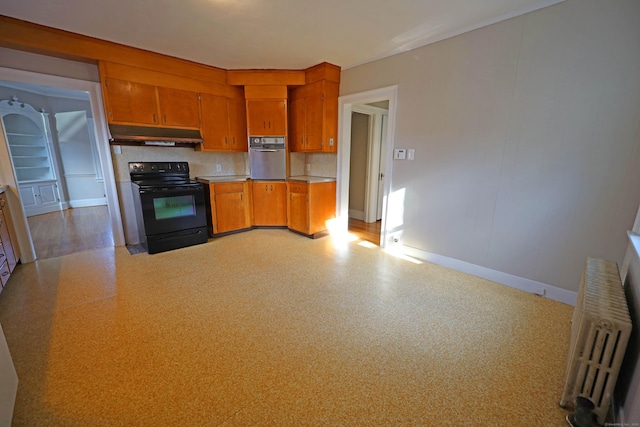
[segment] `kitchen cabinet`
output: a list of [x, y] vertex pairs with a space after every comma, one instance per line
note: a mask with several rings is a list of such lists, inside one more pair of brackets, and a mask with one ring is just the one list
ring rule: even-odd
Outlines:
[[247, 99], [246, 103], [247, 113], [247, 127], [249, 136], [287, 136], [287, 104], [286, 99]]
[[271, 181], [252, 181], [253, 214], [255, 226], [287, 226], [287, 190], [285, 182]]
[[103, 85], [108, 119], [109, 123], [122, 124], [134, 124], [161, 127], [200, 128], [200, 110], [198, 93], [188, 91], [157, 86], [113, 78], [104, 78]]
[[240, 182], [231, 182], [209, 183], [209, 198], [211, 218], [210, 234], [214, 235], [231, 232], [249, 228], [251, 227], [251, 202], [249, 184], [247, 180]]
[[298, 181], [290, 181], [287, 183], [288, 191], [287, 203], [288, 219], [288, 228], [306, 235], [310, 237], [317, 237], [324, 234], [327, 229], [327, 221], [335, 217], [335, 209], [336, 185], [335, 181], [311, 183]]
[[338, 102], [338, 83], [322, 80], [291, 90], [291, 101], [290, 152], [337, 152], [337, 124]]
[[238, 98], [230, 98], [209, 94], [201, 94], [202, 129], [202, 133], [204, 141], [202, 145], [196, 148], [202, 151], [223, 151], [244, 152], [248, 151], [248, 145], [246, 121], [246, 113], [245, 100]]
[[39, 215], [62, 210], [61, 200], [59, 195], [57, 181], [40, 181], [38, 182], [19, 183], [19, 191], [26, 216]]
[[17, 263], [18, 258], [14, 249], [14, 244], [10, 236], [10, 229], [13, 225], [7, 203], [6, 195], [2, 192], [0, 195], [0, 284], [1, 282], [0, 290], [5, 286], [9, 278]]
[[161, 87], [157, 87], [158, 103], [160, 114], [160, 121], [163, 126], [199, 128], [201, 123], [199, 99], [199, 94], [194, 92], [170, 88]]

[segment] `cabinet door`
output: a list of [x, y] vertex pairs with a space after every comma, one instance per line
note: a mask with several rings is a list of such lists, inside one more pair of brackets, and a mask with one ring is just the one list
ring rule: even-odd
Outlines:
[[249, 227], [246, 216], [247, 204], [247, 199], [243, 191], [234, 193], [223, 193], [215, 195], [216, 217], [217, 220], [214, 226], [217, 233], [222, 233], [241, 229]]
[[253, 181], [253, 202], [254, 224], [258, 226], [287, 226], [287, 215], [286, 210], [287, 206], [286, 197], [286, 182]]
[[248, 131], [251, 136], [286, 136], [286, 100], [247, 100], [247, 109]]
[[155, 86], [110, 78], [105, 81], [105, 86], [108, 99], [108, 119], [110, 123], [124, 123], [147, 124], [155, 125], [158, 124], [158, 109], [156, 89]]
[[8, 224], [2, 209], [0, 209], [0, 239], [2, 243], [3, 249], [3, 255], [5, 256], [0, 259], [0, 263], [4, 262], [5, 257], [9, 267], [9, 271], [13, 271], [16, 265], [16, 260], [12, 245], [12, 243], [8, 229]]
[[244, 152], [248, 151], [247, 125], [246, 122], [246, 107], [245, 100], [241, 98], [233, 98], [227, 100], [228, 109], [229, 135], [229, 148], [233, 151], [240, 151]]
[[288, 228], [307, 234], [309, 233], [309, 209], [308, 186], [307, 184], [297, 183], [288, 183], [288, 190], [289, 196], [287, 201], [288, 207]]
[[161, 124], [169, 126], [174, 126], [196, 128], [200, 128], [200, 108], [198, 100], [198, 94], [194, 92], [162, 87], [158, 87], [158, 100], [161, 116]]
[[204, 141], [202, 149], [206, 151], [224, 151], [229, 148], [228, 133], [228, 123], [227, 119], [228, 115], [227, 104], [226, 98], [209, 94], [201, 94], [202, 124], [202, 132]]
[[338, 107], [339, 83], [326, 81], [325, 84], [324, 94], [323, 117], [324, 122], [323, 125], [323, 152], [337, 152], [338, 115]]
[[305, 151], [322, 151], [323, 147], [323, 99], [322, 95], [306, 97], [305, 100]]
[[20, 198], [24, 207], [27, 208], [36, 206], [38, 204], [37, 200], [36, 187], [30, 184], [20, 184], [19, 187]]
[[304, 151], [305, 145], [305, 102], [304, 98], [291, 99], [291, 118], [289, 138], [289, 150], [292, 152], [297, 152]]

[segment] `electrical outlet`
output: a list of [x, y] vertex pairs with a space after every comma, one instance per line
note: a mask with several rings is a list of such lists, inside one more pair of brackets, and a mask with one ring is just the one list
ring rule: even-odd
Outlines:
[[216, 164], [216, 170], [217, 172], [221, 172], [222, 170], [222, 166], [220, 164]]
[[413, 149], [408, 149], [407, 152], [407, 156], [408, 160], [414, 160], [415, 156], [415, 150]]
[[535, 288], [533, 291], [534, 294], [539, 296], [543, 296], [543, 298], [546, 294], [546, 289], [539, 287], [540, 288]]
[[311, 168], [311, 164], [306, 164], [306, 168], [307, 172], [310, 172]]

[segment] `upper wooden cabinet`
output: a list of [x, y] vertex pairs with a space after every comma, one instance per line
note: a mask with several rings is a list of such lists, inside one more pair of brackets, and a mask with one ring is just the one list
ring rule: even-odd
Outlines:
[[247, 117], [247, 131], [249, 136], [288, 136], [287, 131], [287, 86], [279, 85], [262, 85], [260, 86], [244, 86], [244, 92], [246, 101]]
[[202, 131], [204, 142], [198, 149], [202, 151], [235, 151], [244, 152], [248, 150], [248, 144], [246, 122], [246, 111], [244, 99], [238, 98], [229, 98], [208, 94], [201, 94]]
[[134, 124], [169, 127], [192, 128], [198, 129], [200, 125], [200, 110], [198, 94], [194, 92], [157, 86], [114, 78], [103, 78], [103, 84], [107, 113], [109, 123], [126, 124]]
[[287, 136], [287, 122], [286, 117], [287, 113], [286, 104], [286, 99], [282, 99], [272, 100], [273, 99], [263, 100], [249, 99], [246, 101], [247, 111], [247, 127], [249, 136]]
[[158, 124], [159, 109], [158, 108], [156, 90], [155, 86], [127, 81], [118, 79], [103, 79], [103, 89], [105, 97], [107, 113], [109, 123], [130, 123], [154, 125]]
[[325, 80], [321, 80], [292, 90], [290, 105], [291, 111], [290, 144], [290, 151], [301, 152], [337, 152], [337, 144], [338, 83]]
[[161, 125], [181, 127], [200, 128], [200, 113], [199, 96], [197, 93], [188, 91], [162, 87], [157, 87], [158, 101]]

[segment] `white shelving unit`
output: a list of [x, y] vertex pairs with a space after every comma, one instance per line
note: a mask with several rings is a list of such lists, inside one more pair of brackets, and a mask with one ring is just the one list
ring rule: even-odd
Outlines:
[[49, 130], [47, 113], [37, 111], [30, 105], [21, 102], [14, 96], [11, 100], [0, 101], [0, 111], [9, 148], [22, 200], [27, 216], [34, 215], [60, 210], [61, 206], [58, 190], [58, 177], [56, 171], [54, 154], [52, 150], [51, 135]]

